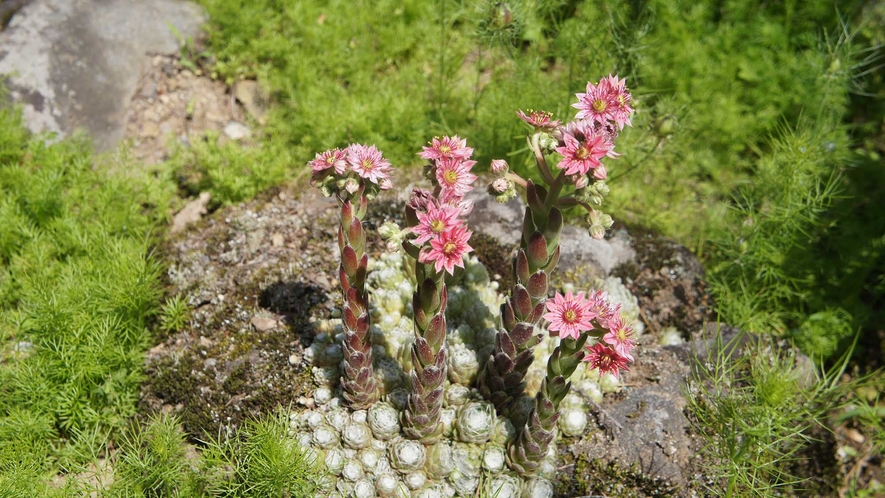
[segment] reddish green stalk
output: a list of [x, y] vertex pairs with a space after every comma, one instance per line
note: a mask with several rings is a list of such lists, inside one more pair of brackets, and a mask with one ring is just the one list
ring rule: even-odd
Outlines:
[[559, 259], [559, 239], [563, 221], [561, 210], [555, 207], [556, 200], [551, 200], [551, 195], [558, 195], [566, 176], [561, 174], [553, 182], [553, 192], [549, 193], [542, 187], [528, 180], [526, 188], [527, 205], [525, 213], [521, 245], [514, 258], [512, 268], [513, 286], [508, 300], [501, 307], [502, 327], [496, 334], [495, 348], [478, 379], [478, 387], [483, 396], [495, 405], [499, 413], [507, 413], [525, 390], [525, 375], [534, 358], [534, 349], [543, 336], [534, 334], [534, 328], [540, 321], [544, 313], [548, 289], [548, 273], [555, 269]]
[[[379, 400], [379, 392], [373, 370], [373, 365], [368, 294], [365, 289], [368, 257], [365, 253], [365, 233], [361, 222], [367, 212], [367, 200], [362, 186], [353, 196], [348, 196], [345, 190], [339, 193], [338, 198], [341, 211], [338, 239], [341, 256], [339, 275], [344, 300], [343, 315], [344, 338], [343, 342], [344, 358], [342, 365], [343, 375], [341, 379], [344, 397], [348, 405], [355, 410], [366, 409]], [[357, 200], [358, 204], [354, 206], [353, 200]]]
[[584, 332], [577, 340], [569, 338], [562, 339], [560, 345], [556, 347], [548, 362], [547, 373], [535, 398], [532, 412], [515, 441], [510, 444], [507, 451], [507, 459], [510, 467], [523, 475], [534, 475], [547, 454], [550, 443], [555, 439], [555, 428], [559, 415], [559, 405], [571, 389], [571, 384], [568, 380], [584, 357], [583, 347], [588, 337]]

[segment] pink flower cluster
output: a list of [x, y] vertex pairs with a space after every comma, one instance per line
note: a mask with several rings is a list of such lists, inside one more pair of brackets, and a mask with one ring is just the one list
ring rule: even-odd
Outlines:
[[432, 263], [437, 272], [445, 271], [453, 275], [455, 266], [464, 268], [463, 257], [473, 249], [468, 243], [471, 233], [462, 219], [472, 210], [472, 204], [464, 200], [465, 193], [473, 189], [473, 184], [477, 177], [470, 172], [476, 161], [469, 160], [474, 150], [466, 145], [466, 140], [455, 137], [434, 138], [428, 147], [424, 147], [420, 156], [431, 161], [433, 167], [436, 186], [435, 195], [425, 190], [415, 188], [410, 205], [416, 212], [418, 224], [410, 229], [417, 237], [411, 240], [411, 243], [422, 248], [418, 257], [420, 263]]
[[601, 79], [599, 83], [595, 85], [588, 81], [586, 93], [577, 93], [578, 102], [571, 105], [579, 110], [575, 119], [587, 119], [600, 124], [604, 124], [608, 122], [613, 122], [617, 125], [619, 130], [623, 128], [625, 124], [631, 126], [631, 116], [633, 112], [631, 105], [632, 97], [626, 88], [625, 79], [620, 79], [616, 76], [610, 75]]
[[568, 123], [561, 131], [564, 145], [555, 149], [564, 157], [558, 165], [559, 168], [565, 170], [566, 174], [579, 179], [592, 170], [594, 179], [603, 180], [607, 178], [607, 171], [600, 161], [603, 157], [615, 157], [619, 154], [614, 152], [614, 130], [607, 128], [605, 124], [599, 124], [593, 121], [583, 120]]
[[439, 200], [447, 204], [457, 204], [462, 201], [465, 193], [473, 189], [472, 185], [477, 177], [470, 172], [477, 162], [469, 159], [472, 155], [474, 149], [466, 146], [466, 140], [455, 136], [451, 137], [434, 138], [431, 142], [429, 147], [423, 147], [423, 151], [419, 153], [420, 157], [431, 161], [435, 170], [435, 178], [440, 190]]
[[308, 163], [315, 175], [330, 174], [333, 170], [335, 175], [342, 177], [346, 175], [348, 171], [354, 172], [358, 177], [376, 184], [382, 190], [386, 190], [392, 187], [390, 176], [392, 165], [383, 157], [381, 152], [373, 145], [369, 146], [361, 144], [352, 144], [343, 150], [337, 148], [316, 154], [316, 158]]
[[628, 370], [627, 363], [634, 361], [631, 352], [635, 345], [632, 329], [624, 323], [620, 313], [620, 307], [612, 307], [607, 300], [607, 293], [599, 291], [586, 296], [582, 291], [576, 294], [568, 292], [564, 296], [558, 293], [546, 303], [547, 313], [542, 317], [550, 322], [548, 329], [552, 332], [557, 332], [561, 339], [567, 338], [578, 339], [581, 333], [597, 330], [605, 333], [595, 344], [588, 346], [584, 361], [589, 362], [591, 367], [599, 369], [600, 373], [610, 373], [617, 377], [620, 370]]

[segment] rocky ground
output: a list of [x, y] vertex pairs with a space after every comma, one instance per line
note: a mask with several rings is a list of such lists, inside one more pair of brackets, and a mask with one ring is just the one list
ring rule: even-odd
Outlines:
[[[188, 433], [197, 440], [206, 433], [215, 434], [220, 426], [234, 428], [247, 417], [270, 413], [278, 407], [310, 406], [314, 385], [302, 356], [314, 334], [311, 322], [331, 315], [339, 297], [334, 276], [338, 253], [332, 233], [337, 223], [335, 204], [302, 185], [272, 191], [251, 202], [217, 211], [170, 240], [166, 248], [170, 295], [183, 295], [192, 310], [188, 326], [172, 334], [149, 352], [146, 362], [149, 381], [144, 386], [142, 403], [145, 413], [159, 410], [180, 415]], [[574, 496], [599, 491], [602, 484], [619, 483], [608, 494], [675, 496], [689, 493], [689, 484], [696, 479], [691, 458], [698, 448], [683, 414], [682, 382], [689, 370], [688, 359], [661, 345], [651, 326], [641, 341], [636, 365], [625, 376], [625, 388], [591, 410], [596, 424], [584, 437], [571, 439], [561, 446], [562, 476], [558, 490], [559, 496]], [[646, 269], [642, 264], [645, 248], [659, 254], [664, 250], [650, 244], [635, 249], [629, 230], [621, 229], [605, 241], [582, 240], [576, 228], [573, 243], [564, 244], [562, 274], [593, 274], [601, 278], [625, 271], [660, 273], [660, 268]], [[521, 211], [520, 205], [495, 206], [480, 199], [471, 222], [473, 229], [484, 235], [485, 243], [476, 248], [479, 258], [502, 267], [511, 249], [497, 242], [513, 222], [502, 209]], [[684, 297], [674, 297], [672, 288], [688, 280], [702, 282], [702, 274], [693, 273], [700, 265], [680, 266], [673, 257], [668, 268], [680, 276], [669, 288], [659, 286], [653, 297], [663, 301], [699, 303], [708, 298], [697, 294], [698, 285], [689, 286]], [[402, 199], [380, 201], [368, 222], [376, 225], [397, 212]], [[685, 323], [698, 323], [698, 330], [685, 330], [685, 337], [700, 334], [707, 308], [701, 305], [679, 315]], [[372, 240], [371, 252], [380, 255], [380, 241]], [[676, 325], [674, 318], [660, 321], [663, 327]]]

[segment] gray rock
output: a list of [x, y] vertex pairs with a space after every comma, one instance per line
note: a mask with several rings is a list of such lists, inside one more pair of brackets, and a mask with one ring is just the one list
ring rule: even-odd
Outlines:
[[246, 126], [242, 124], [237, 122], [231, 121], [224, 127], [224, 131], [225, 135], [234, 140], [238, 141], [247, 139], [251, 137], [251, 130]]
[[26, 125], [33, 132], [52, 132], [63, 138], [81, 126], [92, 136], [98, 150], [112, 148], [124, 133], [124, 114], [127, 103], [138, 90], [140, 79], [151, 63], [150, 53], [177, 53], [179, 45], [169, 26], [174, 26], [184, 38], [197, 36], [205, 15], [195, 3], [178, 0], [33, 0], [16, 13], [0, 36], [0, 74], [11, 74], [7, 83], [12, 99], [22, 105]]
[[[636, 254], [632, 247], [630, 238], [625, 230], [614, 231], [614, 236], [601, 240], [597, 240], [590, 237], [588, 230], [574, 226], [564, 226], [560, 240], [561, 258], [558, 271], [566, 273], [578, 270], [581, 276], [594, 277], [608, 277], [614, 269], [626, 263], [635, 262]], [[501, 246], [507, 248], [515, 248], [519, 243], [524, 215], [525, 204], [518, 196], [505, 204], [498, 203], [481, 188], [468, 193], [467, 198], [475, 202], [474, 209], [468, 218], [468, 222], [472, 229], [491, 237]]]

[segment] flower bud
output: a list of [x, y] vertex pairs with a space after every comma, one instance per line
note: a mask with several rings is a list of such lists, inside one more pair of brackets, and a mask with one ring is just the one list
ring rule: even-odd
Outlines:
[[494, 408], [490, 403], [484, 402], [473, 402], [462, 407], [456, 420], [456, 431], [459, 440], [464, 442], [481, 443], [487, 442], [491, 437], [494, 426]]
[[655, 123], [655, 129], [658, 135], [662, 136], [666, 136], [671, 135], [676, 131], [676, 118], [672, 115], [668, 114], [657, 119]]
[[549, 134], [545, 133], [540, 133], [538, 142], [543, 151], [551, 152], [555, 150], [559, 145], [557, 138]]
[[491, 194], [502, 194], [506, 192], [512, 188], [512, 182], [505, 178], [495, 178], [490, 185], [489, 189]]
[[586, 188], [589, 183], [589, 178], [585, 175], [572, 175], [570, 178], [573, 183], [575, 184], [575, 188], [580, 189]]
[[591, 225], [589, 231], [591, 237], [595, 239], [600, 240], [604, 238], [605, 234], [605, 228], [600, 225]]
[[389, 178], [382, 178], [379, 184], [379, 188], [382, 190], [387, 190], [391, 189], [393, 185], [391, 179]]
[[353, 178], [349, 178], [344, 182], [343, 189], [352, 194], [356, 193], [359, 189], [359, 182]]
[[387, 440], [399, 433], [400, 427], [398, 421], [398, 413], [392, 406], [386, 403], [377, 403], [369, 408], [367, 420], [374, 437], [380, 440]]
[[391, 221], [389, 221], [382, 224], [378, 229], [378, 233], [381, 237], [381, 238], [386, 240], [396, 236], [400, 234], [402, 230], [397, 224]]
[[506, 174], [509, 170], [509, 165], [505, 160], [501, 159], [496, 159], [491, 161], [491, 172], [497, 175], [502, 175]]

